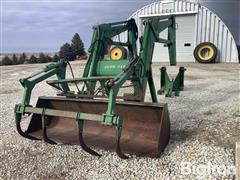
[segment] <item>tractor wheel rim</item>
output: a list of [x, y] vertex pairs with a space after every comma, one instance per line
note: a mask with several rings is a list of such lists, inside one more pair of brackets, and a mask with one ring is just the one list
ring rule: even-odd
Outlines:
[[203, 46], [198, 50], [198, 55], [201, 59], [202, 60], [208, 61], [209, 60], [214, 56], [214, 50], [211, 46], [207, 45]]
[[111, 52], [111, 58], [114, 60], [120, 60], [123, 54], [122, 50], [119, 48], [114, 48]]

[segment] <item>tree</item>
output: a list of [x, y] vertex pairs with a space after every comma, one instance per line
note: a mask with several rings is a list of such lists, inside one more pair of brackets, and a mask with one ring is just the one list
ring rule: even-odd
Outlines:
[[56, 54], [55, 54], [52, 59], [53, 62], [58, 62], [60, 59], [60, 57]]
[[2, 60], [2, 65], [12, 65], [12, 60], [7, 56], [5, 56]]
[[15, 53], [14, 55], [13, 53], [12, 59], [12, 63], [13, 65], [17, 65], [18, 63], [18, 58]]
[[17, 64], [23, 64], [26, 60], [27, 62], [27, 57], [25, 53], [23, 53], [20, 57]]
[[59, 53], [60, 58], [62, 59], [62, 58], [70, 61], [73, 60], [74, 60], [74, 55], [71, 47], [69, 43], [65, 43], [65, 44], [61, 46]]
[[37, 63], [37, 58], [33, 55], [32, 54], [28, 62], [31, 64]]
[[37, 58], [37, 63], [46, 63], [47, 61], [47, 59], [44, 53], [40, 53], [38, 60]]
[[47, 62], [52, 62], [52, 57], [48, 55], [46, 57]]
[[78, 33], [75, 33], [75, 34], [72, 39], [71, 43], [71, 47], [74, 55], [74, 59], [77, 55], [81, 56], [79, 55], [83, 55], [87, 54], [85, 52], [84, 44], [80, 37]]

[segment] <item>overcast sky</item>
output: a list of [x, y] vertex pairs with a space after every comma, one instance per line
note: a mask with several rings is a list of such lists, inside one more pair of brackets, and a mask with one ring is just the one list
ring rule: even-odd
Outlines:
[[[126, 19], [138, 9], [157, 0], [1, 0], [1, 28], [2, 52], [22, 52], [57, 51], [62, 44], [70, 41], [74, 33], [78, 32], [85, 44], [87, 48], [91, 39], [92, 30], [92, 26], [96, 24], [124, 20]], [[239, 4], [240, 0], [190, 0], [205, 5], [217, 13], [221, 17], [231, 30], [231, 31], [240, 44], [239, 25]]]
[[87, 48], [91, 39], [92, 30], [92, 26], [96, 24], [117, 21], [126, 19], [139, 8], [154, 1], [155, 0], [121, 0], [123, 1], [115, 0], [108, 1], [96, 0], [80, 0], [70, 1], [66, 0], [54, 1], [36, 0], [26, 1], [28, 0], [14, 1], [4, 0], [2, 3], [2, 22], [2, 48], [3, 52], [9, 52], [50, 51], [57, 51], [62, 44], [70, 41], [74, 33], [78, 32], [80, 36], [83, 40]]

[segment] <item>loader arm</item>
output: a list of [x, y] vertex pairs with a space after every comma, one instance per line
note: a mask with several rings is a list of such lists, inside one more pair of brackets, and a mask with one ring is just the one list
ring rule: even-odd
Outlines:
[[[152, 62], [152, 58], [154, 50], [154, 46], [156, 42], [160, 43], [164, 43], [167, 44], [169, 52], [170, 65], [176, 65], [176, 52], [175, 21], [175, 17], [173, 16], [164, 16], [160, 17], [147, 19], [144, 22], [144, 27], [145, 25], [143, 36], [140, 40], [141, 45], [140, 52], [140, 58], [142, 61], [144, 65], [142, 69], [141, 75], [142, 79], [141, 80], [142, 88], [144, 96], [145, 96], [146, 87], [148, 82], [152, 99], [153, 102], [157, 102], [157, 97], [153, 79], [152, 74], [152, 70], [151, 66]], [[164, 39], [160, 38], [160, 34], [164, 29], [168, 29], [168, 39]]]

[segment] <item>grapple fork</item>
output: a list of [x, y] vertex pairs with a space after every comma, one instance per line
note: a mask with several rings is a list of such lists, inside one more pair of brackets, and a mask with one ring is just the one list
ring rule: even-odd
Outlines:
[[[34, 111], [27, 129], [24, 134], [38, 139], [43, 139], [42, 114], [43, 110], [42, 106], [45, 105], [45, 117], [47, 117], [47, 127], [46, 127], [48, 139], [57, 143], [73, 145], [81, 145], [82, 149], [93, 155], [99, 156], [100, 155], [91, 149], [94, 148], [98, 148], [112, 151], [116, 151], [119, 157], [126, 159], [127, 157], [124, 153], [139, 155], [137, 156], [159, 157], [168, 143], [170, 135], [170, 126], [167, 107], [167, 104], [124, 102], [116, 102], [116, 111], [123, 120], [122, 127], [114, 127], [103, 125], [100, 120], [98, 121], [86, 120], [88, 118], [85, 114], [96, 114], [95, 116], [100, 118], [104, 114], [108, 104], [108, 101], [99, 100], [81, 99], [57, 97], [40, 97], [36, 108], [29, 107], [25, 108], [25, 112]], [[76, 112], [84, 112], [84, 114], [80, 115]], [[81, 116], [83, 120], [75, 117]]]

